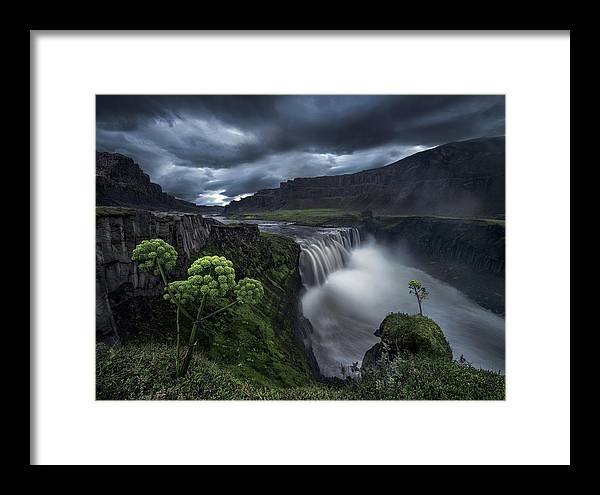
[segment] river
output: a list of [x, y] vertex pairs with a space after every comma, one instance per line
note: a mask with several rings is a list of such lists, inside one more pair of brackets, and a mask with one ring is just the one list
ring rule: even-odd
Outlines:
[[[322, 373], [327, 376], [340, 376], [343, 369], [356, 362], [360, 365], [365, 351], [380, 340], [372, 334], [389, 312], [418, 313], [416, 298], [408, 293], [407, 284], [410, 279], [419, 279], [431, 294], [423, 303], [423, 313], [439, 323], [450, 344], [456, 360], [462, 356], [476, 367], [504, 372], [505, 360], [505, 319], [480, 306], [458, 290], [412, 265], [410, 255], [395, 248], [381, 245], [372, 238], [362, 239], [355, 228], [325, 228], [300, 226], [285, 222], [253, 220], [246, 222], [258, 224], [260, 230], [294, 237], [301, 247], [300, 272], [304, 288], [301, 304], [304, 316], [309, 319], [313, 327], [313, 350]], [[233, 222], [223, 217], [214, 218], [225, 223]]]

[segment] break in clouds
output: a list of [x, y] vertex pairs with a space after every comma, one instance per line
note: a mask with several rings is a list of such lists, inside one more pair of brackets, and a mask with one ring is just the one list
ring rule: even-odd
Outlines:
[[505, 96], [176, 96], [97, 96], [97, 151], [117, 152], [131, 157], [167, 192], [196, 204], [223, 205], [261, 189], [277, 187], [280, 182], [293, 178], [350, 173], [386, 165], [416, 152], [448, 142], [486, 136], [504, 135]]

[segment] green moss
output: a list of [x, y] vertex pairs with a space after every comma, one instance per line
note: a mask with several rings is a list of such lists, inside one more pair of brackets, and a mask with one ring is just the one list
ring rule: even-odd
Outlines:
[[297, 271], [298, 248], [295, 242], [287, 237], [271, 234], [261, 234], [262, 246], [248, 246], [246, 250], [234, 249], [223, 251], [223, 248], [208, 248], [209, 254], [222, 254], [233, 261], [238, 277], [249, 277], [258, 279], [263, 283], [264, 297], [258, 305], [234, 307], [228, 314], [223, 314], [208, 322], [207, 329], [214, 336], [208, 354], [213, 361], [233, 366], [235, 374], [265, 386], [284, 387], [295, 386], [314, 382], [306, 357], [294, 334], [295, 315], [293, 309], [297, 295], [294, 284]]
[[425, 316], [417, 315], [412, 316], [404, 313], [390, 313], [381, 324], [379, 331], [383, 342], [393, 355], [426, 356], [452, 360], [452, 351], [440, 327], [431, 319]]
[[[198, 346], [213, 362], [228, 366], [231, 373], [255, 384], [270, 387], [289, 387], [315, 383], [309, 365], [300, 343], [294, 338], [295, 310], [298, 286], [297, 261], [300, 249], [292, 239], [274, 234], [261, 234], [260, 243], [227, 247], [209, 245], [196, 256], [214, 255], [225, 256], [234, 263], [237, 279], [248, 277], [258, 279], [263, 283], [264, 295], [259, 304], [235, 306], [207, 320], [203, 326]], [[136, 339], [145, 338], [158, 345], [166, 343], [175, 346], [176, 332], [175, 307], [158, 297], [144, 318], [137, 321], [135, 335], [125, 336], [125, 345], [135, 344]], [[187, 320], [181, 319], [182, 335], [186, 340], [192, 327]], [[223, 305], [205, 308], [204, 315], [211, 312]]]

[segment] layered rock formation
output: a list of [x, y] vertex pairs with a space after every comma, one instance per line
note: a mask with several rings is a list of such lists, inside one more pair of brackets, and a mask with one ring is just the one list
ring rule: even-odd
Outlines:
[[379, 241], [399, 248], [403, 251], [411, 254], [413, 263], [436, 277], [449, 283], [464, 292], [484, 307], [500, 314], [504, 314], [505, 258], [505, 228], [504, 221], [412, 216], [389, 216], [371, 217], [363, 214], [363, 222], [360, 227], [364, 234], [371, 234]]
[[502, 221], [472, 220], [445, 218], [408, 216], [408, 217], [377, 218], [369, 224], [367, 230], [381, 241], [402, 241], [408, 247], [410, 252], [421, 253], [439, 261], [448, 261], [459, 262], [469, 266], [476, 271], [504, 277], [505, 265], [505, 228]]
[[211, 235], [211, 226], [218, 222], [198, 215], [118, 208], [98, 208], [96, 218], [96, 320], [98, 337], [103, 340], [118, 340], [119, 332], [128, 332], [131, 322], [149, 310], [144, 301], [163, 293], [163, 286], [159, 278], [138, 270], [136, 265], [131, 259], [133, 248], [144, 239], [161, 238], [175, 247], [179, 256], [173, 276], [184, 277], [193, 257], [207, 244]]
[[418, 153], [384, 167], [352, 174], [296, 179], [281, 183], [278, 189], [261, 190], [252, 196], [230, 203], [226, 208], [226, 213], [235, 213], [281, 209], [322, 208], [335, 208], [351, 211], [371, 210], [376, 213], [471, 216], [488, 216], [503, 215], [505, 210], [505, 137], [494, 137], [451, 143]]
[[120, 206], [158, 210], [183, 211], [193, 213], [216, 213], [220, 211], [220, 207], [200, 207], [189, 202], [178, 199], [173, 196], [162, 191], [161, 186], [151, 182], [149, 177], [131, 158], [117, 153], [97, 152], [96, 157], [96, 206]]
[[[238, 278], [249, 277], [261, 279], [266, 291], [261, 312], [277, 332], [283, 332], [282, 341], [292, 335], [305, 349], [306, 357], [315, 377], [320, 374], [307, 334], [311, 331], [309, 322], [301, 317], [299, 303], [301, 284], [298, 263], [301, 248], [293, 240], [276, 236], [261, 235], [257, 225], [244, 224], [226, 225], [200, 215], [110, 207], [98, 207], [96, 217], [96, 331], [98, 340], [111, 344], [118, 344], [123, 336], [138, 333], [148, 325], [155, 327], [162, 324], [157, 317], [157, 307], [164, 303], [161, 299], [164, 287], [161, 278], [139, 270], [131, 258], [133, 248], [144, 239], [161, 238], [176, 248], [178, 255], [176, 267], [168, 276], [172, 280], [187, 278], [187, 269], [200, 253], [225, 255], [235, 263]], [[289, 345], [285, 352], [294, 353], [293, 346]], [[170, 319], [164, 325], [172, 325], [172, 314]]]

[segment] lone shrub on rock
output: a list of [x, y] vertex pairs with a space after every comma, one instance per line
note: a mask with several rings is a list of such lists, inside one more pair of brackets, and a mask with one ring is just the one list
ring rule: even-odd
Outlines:
[[409, 293], [415, 295], [418, 302], [419, 308], [419, 314], [423, 317], [422, 306], [422, 301], [429, 296], [429, 293], [419, 280], [412, 280], [408, 282]]
[[[194, 261], [188, 270], [188, 279], [168, 282], [167, 273], [174, 268], [177, 257], [175, 249], [167, 243], [158, 239], [141, 242], [134, 250], [132, 259], [138, 262], [141, 269], [162, 277], [165, 287], [164, 298], [176, 306], [177, 345], [176, 356], [176, 377], [182, 377], [187, 373], [195, 347], [198, 341], [199, 332], [203, 331], [203, 322], [208, 319], [237, 304], [256, 304], [264, 296], [264, 290], [260, 281], [248, 278], [236, 282], [235, 270], [231, 261], [221, 256], [205, 256]], [[180, 314], [192, 321], [192, 327], [185, 349], [182, 354]], [[208, 308], [214, 310], [205, 316], [202, 312]]]

